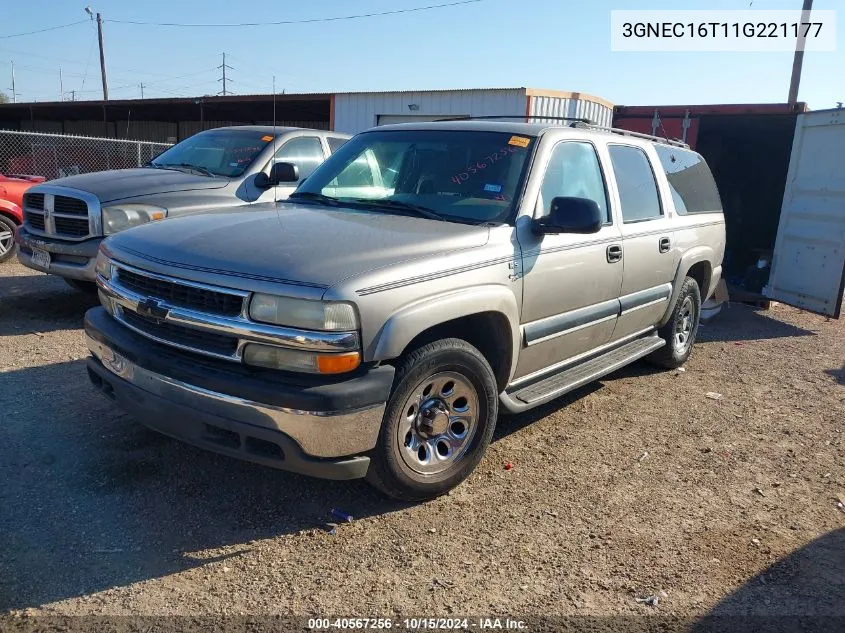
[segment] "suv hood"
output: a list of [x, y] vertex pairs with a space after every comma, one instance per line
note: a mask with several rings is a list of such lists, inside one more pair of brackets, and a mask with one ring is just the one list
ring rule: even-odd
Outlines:
[[203, 281], [194, 271], [236, 277], [240, 275], [290, 284], [327, 288], [343, 280], [371, 270], [414, 259], [484, 245], [489, 235], [489, 227], [468, 225], [374, 212], [329, 209], [310, 205], [297, 205], [288, 203], [278, 207], [274, 205], [257, 205], [239, 212], [215, 213], [167, 220], [142, 226], [108, 238], [107, 247], [120, 259], [121, 250], [131, 257], [146, 260], [161, 272], [161, 265], [181, 267], [185, 272], [169, 270], [169, 274]]
[[168, 169], [146, 168], [133, 168], [89, 173], [52, 180], [47, 184], [58, 185], [88, 192], [94, 194], [103, 204], [123, 199], [147, 195], [168, 193], [172, 192], [221, 188], [230, 183], [228, 179], [221, 177], [210, 177]]

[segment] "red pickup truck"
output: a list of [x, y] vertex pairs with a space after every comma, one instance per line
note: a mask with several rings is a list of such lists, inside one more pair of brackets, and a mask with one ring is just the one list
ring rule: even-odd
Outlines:
[[45, 177], [41, 176], [12, 174], [5, 175], [0, 172], [0, 262], [5, 261], [11, 257], [14, 251], [14, 236], [15, 228], [23, 223], [22, 198], [25, 191], [34, 185], [46, 181]]

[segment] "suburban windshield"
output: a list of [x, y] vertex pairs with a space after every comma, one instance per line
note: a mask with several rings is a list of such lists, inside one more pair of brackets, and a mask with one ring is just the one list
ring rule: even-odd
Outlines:
[[165, 151], [150, 162], [150, 166], [191, 171], [210, 176], [236, 177], [242, 175], [272, 139], [272, 135], [255, 131], [226, 129], [202, 132], [186, 139]]
[[533, 143], [533, 137], [496, 132], [443, 130], [373, 131], [361, 134], [348, 141], [304, 182], [293, 195], [292, 199], [323, 204], [339, 201], [355, 208], [366, 207], [379, 212], [412, 214], [424, 217], [463, 222], [501, 222], [508, 218], [518, 193]]

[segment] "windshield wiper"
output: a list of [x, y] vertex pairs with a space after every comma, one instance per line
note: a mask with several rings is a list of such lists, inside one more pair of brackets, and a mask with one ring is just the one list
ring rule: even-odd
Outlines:
[[295, 200], [311, 201], [337, 207], [340, 201], [336, 198], [313, 192], [301, 191], [303, 192], [294, 192], [287, 198], [290, 200]]
[[359, 198], [352, 201], [358, 204], [368, 207], [372, 207], [400, 211], [408, 211], [428, 219], [444, 221], [446, 217], [424, 206], [396, 200], [382, 199], [367, 199]]
[[185, 163], [181, 163], [177, 164], [154, 164], [155, 166], [163, 168], [178, 169], [186, 169], [194, 171], [199, 173], [203, 175], [213, 177], [218, 175], [205, 168], [201, 166], [196, 166], [191, 164]]

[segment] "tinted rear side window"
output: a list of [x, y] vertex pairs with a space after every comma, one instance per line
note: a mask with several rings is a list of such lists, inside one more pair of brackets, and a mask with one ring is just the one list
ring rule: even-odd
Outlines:
[[669, 183], [675, 207], [679, 214], [683, 214], [714, 212], [721, 212], [722, 208], [720, 197], [713, 177], [708, 165], [700, 155], [688, 150], [660, 145], [654, 145]]
[[627, 223], [655, 219], [662, 216], [662, 210], [660, 205], [655, 177], [648, 159], [644, 151], [636, 147], [619, 145], [610, 145], [609, 150], [619, 192], [623, 221]]

